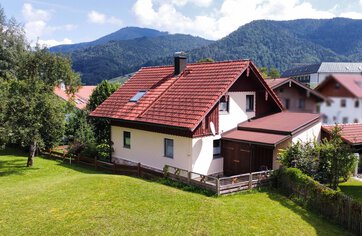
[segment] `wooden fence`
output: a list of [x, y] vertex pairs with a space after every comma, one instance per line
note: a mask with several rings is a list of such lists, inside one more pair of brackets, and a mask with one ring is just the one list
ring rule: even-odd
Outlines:
[[270, 180], [272, 171], [266, 171], [256, 172], [238, 175], [227, 177], [217, 177], [209, 175], [204, 175], [196, 172], [188, 171], [184, 169], [166, 165], [164, 169], [164, 173], [167, 178], [196, 186], [213, 191], [218, 195], [228, 194], [253, 188], [264, 185]]
[[58, 159], [64, 161], [69, 161], [70, 164], [75, 163], [94, 167], [97, 170], [105, 170], [111, 172], [115, 174], [121, 174], [146, 178], [163, 177], [163, 171], [149, 166], [144, 165], [140, 163], [130, 161], [126, 161], [121, 164], [117, 163], [113, 163], [101, 161], [96, 158], [92, 158], [77, 156], [72, 156], [68, 155], [63, 152], [55, 151], [51, 151], [42, 153], [53, 159]]

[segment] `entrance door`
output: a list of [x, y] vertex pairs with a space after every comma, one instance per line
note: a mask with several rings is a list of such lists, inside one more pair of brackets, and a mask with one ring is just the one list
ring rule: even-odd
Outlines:
[[241, 143], [229, 141], [227, 140], [223, 140], [222, 145], [222, 155], [224, 159], [224, 174], [228, 176], [241, 174], [250, 172], [251, 158], [252, 155], [251, 146], [248, 144]]

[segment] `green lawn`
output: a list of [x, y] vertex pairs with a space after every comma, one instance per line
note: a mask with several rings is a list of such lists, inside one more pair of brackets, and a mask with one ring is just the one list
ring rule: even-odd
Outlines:
[[184, 191], [158, 183], [130, 177], [96, 172], [92, 170], [41, 158], [36, 158], [32, 168], [25, 168], [26, 160], [23, 154], [18, 152], [14, 156], [14, 150], [0, 152], [0, 235], [180, 235], [344, 235], [346, 232], [323, 219], [305, 210], [278, 194], [266, 191], [257, 191], [221, 197], [208, 197], [200, 194]]
[[358, 201], [362, 202], [362, 182], [351, 178], [346, 182], [340, 184], [339, 187], [342, 192], [357, 200]]

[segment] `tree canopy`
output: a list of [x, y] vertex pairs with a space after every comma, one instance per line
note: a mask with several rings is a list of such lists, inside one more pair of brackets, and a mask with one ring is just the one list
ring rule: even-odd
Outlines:
[[73, 71], [69, 59], [51, 53], [45, 48], [36, 47], [32, 48], [26, 43], [24, 33], [21, 27], [12, 20], [7, 20], [2, 8], [0, 6], [0, 28], [0, 37], [4, 43], [0, 48], [1, 52], [0, 65], [1, 70], [0, 79], [0, 97], [2, 102], [0, 106], [0, 132], [1, 136], [0, 141], [3, 146], [9, 143], [17, 144], [25, 147], [29, 147], [29, 153], [28, 166], [32, 166], [35, 152], [39, 147], [44, 148], [50, 148], [59, 143], [63, 136], [64, 130], [65, 106], [59, 100], [53, 92], [54, 87], [63, 81], [66, 84], [68, 93], [74, 93], [80, 83], [80, 76]]

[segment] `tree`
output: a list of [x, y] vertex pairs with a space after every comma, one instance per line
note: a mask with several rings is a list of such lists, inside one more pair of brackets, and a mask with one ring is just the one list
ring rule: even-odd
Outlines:
[[266, 78], [268, 77], [268, 68], [266, 67], [260, 67], [259, 70], [263, 77]]
[[275, 68], [271, 68], [268, 74], [269, 77], [273, 79], [281, 77], [280, 76], [280, 72]]
[[[90, 97], [88, 106], [87, 107], [88, 110], [91, 111], [95, 110], [97, 106], [98, 106], [104, 101], [119, 88], [120, 85], [117, 83], [111, 83], [106, 80], [103, 80], [95, 89]], [[105, 119], [94, 118], [90, 118], [90, 121], [93, 127], [96, 138], [98, 144], [102, 143], [106, 143], [109, 144], [110, 140], [110, 127], [109, 120]]]
[[343, 141], [340, 134], [341, 128], [336, 125], [331, 132], [330, 138], [322, 141], [319, 148], [320, 158], [320, 163], [318, 171], [319, 175], [318, 179], [329, 184], [331, 188], [336, 190], [339, 184], [341, 178], [346, 179], [349, 177], [352, 172], [353, 168], [356, 163], [356, 159], [353, 153], [351, 148], [346, 144]]
[[8, 135], [8, 142], [17, 143], [24, 147], [29, 147], [29, 156], [27, 166], [32, 166], [35, 153], [38, 148], [51, 148], [58, 144], [62, 138], [65, 129], [64, 122], [65, 109], [64, 104], [60, 102], [53, 92], [54, 86], [62, 82], [68, 85], [69, 93], [75, 91], [80, 82], [79, 76], [72, 71], [69, 60], [60, 56], [52, 54], [46, 49], [41, 49], [37, 47], [32, 51], [28, 51], [20, 58], [19, 67], [16, 71], [16, 78], [9, 81], [7, 101], [7, 106], [5, 109], [5, 118], [4, 116], [5, 129]]
[[213, 62], [215, 61], [211, 58], [203, 58], [197, 61], [197, 63], [211, 62]]

